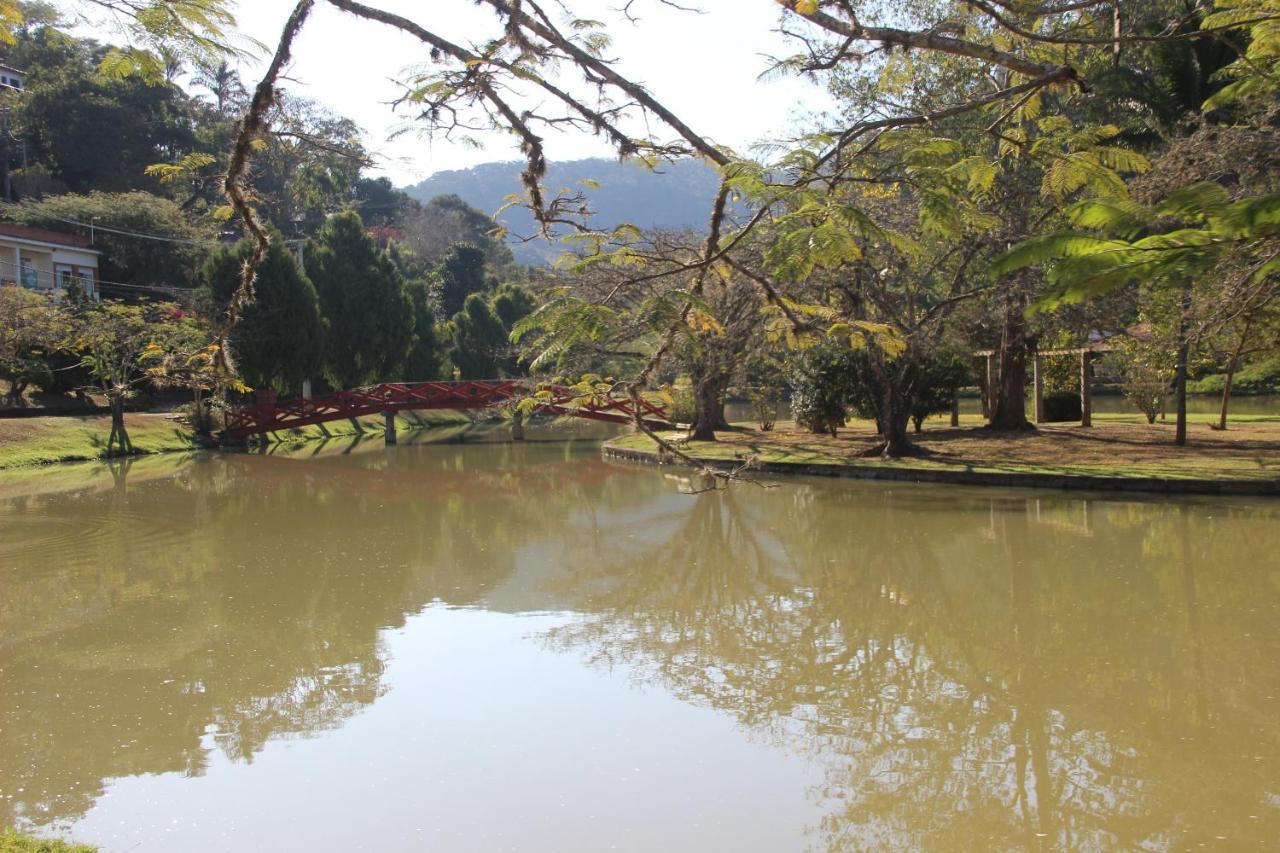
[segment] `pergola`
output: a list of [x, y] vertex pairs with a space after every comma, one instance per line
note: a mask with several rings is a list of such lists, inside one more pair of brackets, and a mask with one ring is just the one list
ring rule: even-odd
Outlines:
[[[1042, 350], [1035, 351], [1033, 359], [1034, 393], [1034, 420], [1036, 424], [1045, 423], [1043, 358], [1078, 355], [1080, 359], [1081, 426], [1092, 427], [1092, 400], [1090, 376], [1092, 360], [1095, 355], [1112, 351], [1112, 346], [1099, 342], [1082, 347]], [[986, 358], [986, 381], [982, 400], [984, 416], [990, 417], [993, 401], [993, 391], [997, 377], [996, 350], [981, 350], [973, 355]]]

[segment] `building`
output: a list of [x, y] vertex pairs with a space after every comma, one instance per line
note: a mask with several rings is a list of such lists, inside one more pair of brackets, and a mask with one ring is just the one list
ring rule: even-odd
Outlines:
[[79, 284], [92, 298], [99, 298], [99, 260], [101, 253], [91, 248], [89, 239], [53, 231], [0, 222], [0, 284], [20, 284], [29, 289], [60, 297], [73, 282]]
[[21, 90], [24, 86], [27, 73], [0, 63], [0, 87], [6, 87]]

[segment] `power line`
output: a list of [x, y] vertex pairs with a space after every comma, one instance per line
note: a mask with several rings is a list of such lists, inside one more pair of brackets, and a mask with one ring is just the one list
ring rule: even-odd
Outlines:
[[[97, 286], [108, 285], [113, 288], [122, 288], [155, 292], [196, 293], [199, 287], [182, 287], [175, 285], [143, 285], [113, 281], [99, 278], [89, 279], [84, 276], [70, 276], [74, 280]], [[33, 272], [40, 291], [51, 291], [59, 289], [56, 272], [52, 276], [46, 271], [34, 267]], [[12, 261], [0, 260], [0, 275], [4, 274], [8, 268], [12, 268], [18, 272], [13, 279], [14, 283], [25, 287], [21, 277], [21, 272]], [[45, 287], [41, 282], [49, 282], [52, 277], [52, 283]]]
[[196, 240], [135, 232], [112, 228], [94, 223], [86, 223], [50, 214], [43, 214], [44, 218], [52, 219], [61, 222], [87, 228], [93, 231], [101, 231], [119, 235], [165, 242], [199, 246], [217, 246], [221, 244], [216, 241], [210, 240]]

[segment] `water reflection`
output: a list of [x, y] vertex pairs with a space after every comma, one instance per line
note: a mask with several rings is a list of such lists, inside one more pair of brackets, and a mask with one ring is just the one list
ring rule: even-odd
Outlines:
[[625, 560], [580, 561], [560, 585], [577, 606], [600, 615], [553, 632], [554, 646], [589, 649], [596, 662], [644, 661], [648, 677], [682, 698], [719, 708], [786, 747], [821, 759], [825, 781], [812, 793], [830, 808], [819, 829], [823, 849], [1183, 848], [1198, 845], [1268, 846], [1280, 833], [1276, 692], [1280, 685], [1274, 624], [1279, 615], [1273, 509], [1260, 507], [1082, 501], [1077, 499], [940, 495], [931, 489], [880, 491], [812, 485], [763, 492], [737, 490], [699, 494], [660, 544]]
[[[1275, 699], [1280, 688], [1280, 574], [1275, 507], [1266, 502], [1112, 501], [1045, 494], [802, 481], [685, 496], [661, 470], [602, 463], [589, 441], [372, 448], [322, 457], [217, 456], [151, 476], [145, 464], [115, 469], [78, 489], [7, 494], [0, 503], [0, 822], [66, 825], [94, 809], [111, 779], [163, 773], [198, 778], [217, 760], [249, 764], [273, 741], [324, 737], [397, 687], [387, 637], [431, 604], [507, 613], [567, 613], [534, 639], [531, 679], [578, 659], [602, 678], [657, 687], [669, 702], [705, 708], [742, 734], [817, 767], [806, 793], [813, 810], [768, 816], [809, 826], [795, 849], [1105, 848], [1267, 845], [1280, 834], [1280, 732]], [[584, 715], [621, 715], [662, 743], [663, 715], [628, 715], [635, 696], [624, 689]], [[548, 699], [523, 681], [503, 695], [507, 714], [536, 717]], [[380, 735], [389, 751], [411, 748], [413, 732], [389, 724]], [[704, 781], [709, 798], [741, 781], [711, 774]], [[606, 760], [617, 743], [591, 744]]]

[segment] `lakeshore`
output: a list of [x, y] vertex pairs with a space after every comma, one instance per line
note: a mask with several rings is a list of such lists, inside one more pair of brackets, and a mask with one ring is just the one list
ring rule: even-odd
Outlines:
[[[683, 441], [680, 433], [662, 433], [698, 462], [720, 470], [738, 468], [749, 461], [751, 469], [761, 473], [850, 477], [868, 479], [997, 486], [1018, 486], [1207, 494], [1280, 494], [1280, 415], [1241, 416], [1225, 431], [1212, 430], [1209, 415], [1192, 415], [1190, 439], [1184, 448], [1173, 444], [1173, 422], [1148, 425], [1139, 415], [1095, 414], [1095, 425], [1087, 428], [1074, 424], [1044, 424], [1032, 432], [1006, 433], [984, 430], [980, 416], [962, 415], [960, 428], [952, 428], [940, 417], [927, 422], [923, 431], [912, 436], [922, 456], [890, 461], [866, 456], [878, 443], [873, 424], [855, 420], [833, 437], [804, 431], [790, 421], [780, 421], [774, 430], [765, 432], [743, 423], [717, 435], [717, 442]], [[642, 462], [671, 462], [646, 435], [624, 435], [604, 444], [605, 457]]]
[[[111, 423], [109, 414], [83, 416], [55, 416], [0, 419], [0, 470], [27, 468], [58, 463], [102, 460]], [[137, 455], [190, 452], [211, 447], [190, 430], [185, 421], [173, 413], [145, 413], [126, 414], [126, 425]], [[264, 440], [266, 444], [291, 444], [361, 436], [377, 437], [383, 435], [385, 426], [382, 416], [370, 416], [269, 433]], [[471, 421], [462, 413], [444, 409], [402, 413], [398, 420], [401, 429], [420, 429], [467, 424]]]

